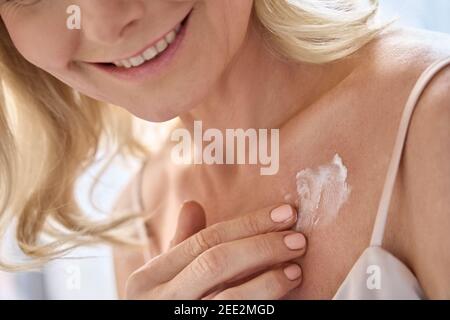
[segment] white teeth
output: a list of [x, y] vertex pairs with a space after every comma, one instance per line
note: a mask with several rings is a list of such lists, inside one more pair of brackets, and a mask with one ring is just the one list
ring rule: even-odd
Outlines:
[[145, 59], [141, 56], [138, 56], [131, 58], [130, 61], [132, 65], [132, 66], [136, 67], [144, 63], [145, 61]]
[[132, 64], [127, 60], [122, 60], [121, 62], [125, 68], [131, 68]]
[[156, 45], [156, 48], [160, 54], [162, 52], [168, 47], [168, 44], [166, 40], [165, 39], [161, 39], [161, 41], [160, 39]]
[[165, 36], [165, 40], [166, 40], [168, 44], [170, 44], [174, 41], [176, 37], [176, 33], [175, 31], [171, 31], [170, 33]]
[[155, 49], [157, 48], [152, 47], [148, 49], [143, 53], [143, 57], [147, 60], [150, 60], [154, 58], [158, 53], [159, 52]]
[[157, 55], [163, 52], [167, 49], [169, 45], [175, 41], [177, 34], [181, 28], [181, 23], [175, 27], [176, 28], [165, 35], [165, 37], [158, 41], [155, 46], [151, 47], [146, 50], [140, 55], [127, 59], [116, 61], [113, 64], [117, 67], [124, 67], [126, 68], [137, 67], [143, 64], [147, 61], [154, 59]]

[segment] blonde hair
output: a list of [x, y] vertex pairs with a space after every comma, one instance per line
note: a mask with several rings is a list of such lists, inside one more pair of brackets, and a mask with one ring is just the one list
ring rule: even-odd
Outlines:
[[285, 57], [297, 61], [312, 63], [325, 63], [335, 61], [353, 54], [369, 42], [385, 28], [375, 20], [379, 5], [377, 0], [285, 0], [281, 1], [271, 0], [255, 0], [255, 13], [262, 26], [270, 47]]
[[[137, 139], [132, 115], [120, 108], [100, 103], [78, 93], [52, 76], [26, 61], [14, 47], [1, 20], [0, 23], [0, 218], [0, 237], [4, 236], [6, 229], [12, 222], [16, 222], [16, 238], [21, 250], [31, 258], [31, 263], [16, 266], [0, 259], [0, 268], [14, 270], [39, 265], [53, 258], [61, 256], [76, 246], [102, 242], [127, 243], [116, 231], [140, 214], [126, 213], [115, 220], [111, 218], [101, 222], [89, 220], [75, 201], [74, 192], [76, 180], [85, 170], [97, 161], [96, 157], [100, 148], [115, 149], [101, 172], [105, 170], [114, 157], [130, 155], [144, 159], [149, 156], [149, 149]], [[255, 0], [254, 11], [270, 47], [285, 57], [297, 61], [313, 63], [324, 63], [340, 59], [355, 52], [374, 38], [382, 29], [373, 22], [378, 6], [377, 1], [340, 0]], [[42, 242], [42, 236], [49, 236], [50, 241]]]

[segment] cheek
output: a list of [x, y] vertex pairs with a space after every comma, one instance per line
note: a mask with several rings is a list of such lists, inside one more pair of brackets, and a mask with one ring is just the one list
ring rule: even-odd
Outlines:
[[230, 50], [237, 50], [241, 45], [247, 33], [249, 23], [253, 5], [253, 0], [213, 0], [210, 2], [214, 2], [216, 19], [217, 22], [222, 34], [227, 36], [228, 46]]
[[25, 17], [12, 21], [5, 20], [5, 24], [12, 40], [15, 46], [22, 56], [31, 63], [47, 71], [53, 71], [60, 70], [66, 67], [70, 62], [76, 49], [78, 41], [78, 32], [69, 30], [65, 26], [65, 19], [59, 20], [51, 19], [35, 18], [27, 19]]
[[[147, 89], [148, 97], [158, 105], [162, 105], [161, 101], [168, 104], [163, 108], [159, 108], [165, 112], [171, 110], [180, 113], [200, 103], [205, 96], [209, 94], [211, 87], [227, 70], [230, 64], [245, 42], [254, 1], [248, 0], [207, 0], [198, 3], [194, 10], [190, 28], [191, 32], [184, 59], [185, 63], [173, 74], [157, 85], [152, 87], [151, 92]], [[141, 105], [144, 110], [145, 103], [136, 104]], [[176, 89], [174, 93], [174, 83], [176, 83]], [[164, 114], [161, 118], [168, 116]], [[190, 100], [186, 101], [187, 96]]]
[[207, 52], [209, 58], [221, 61], [225, 63], [229, 62], [235, 55], [242, 46], [246, 37], [253, 5], [253, 0], [207, 0], [203, 2], [205, 11], [201, 15], [202, 20], [197, 35], [200, 35], [199, 43], [201, 43], [202, 52]]

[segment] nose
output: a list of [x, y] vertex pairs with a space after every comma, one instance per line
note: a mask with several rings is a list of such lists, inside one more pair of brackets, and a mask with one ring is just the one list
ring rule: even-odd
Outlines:
[[145, 13], [145, 6], [142, 0], [83, 0], [81, 6], [82, 23], [81, 26], [85, 37], [98, 43], [109, 44], [115, 44], [129, 33], [139, 22], [143, 17]]

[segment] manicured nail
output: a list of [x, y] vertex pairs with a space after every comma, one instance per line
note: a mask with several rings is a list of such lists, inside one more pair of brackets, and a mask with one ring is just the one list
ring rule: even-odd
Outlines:
[[296, 280], [299, 278], [300, 278], [302, 272], [300, 266], [296, 265], [298, 264], [293, 264], [288, 266], [283, 270], [286, 276], [289, 280]]
[[281, 222], [285, 222], [293, 217], [294, 213], [294, 212], [293, 208], [289, 205], [283, 205], [273, 210], [270, 215], [271, 215], [271, 219], [275, 222], [279, 223]]
[[302, 234], [298, 233], [292, 233], [294, 234], [290, 234], [284, 237], [284, 241], [286, 245], [289, 249], [297, 250], [302, 249], [304, 248], [306, 244], [306, 240], [304, 236]]

